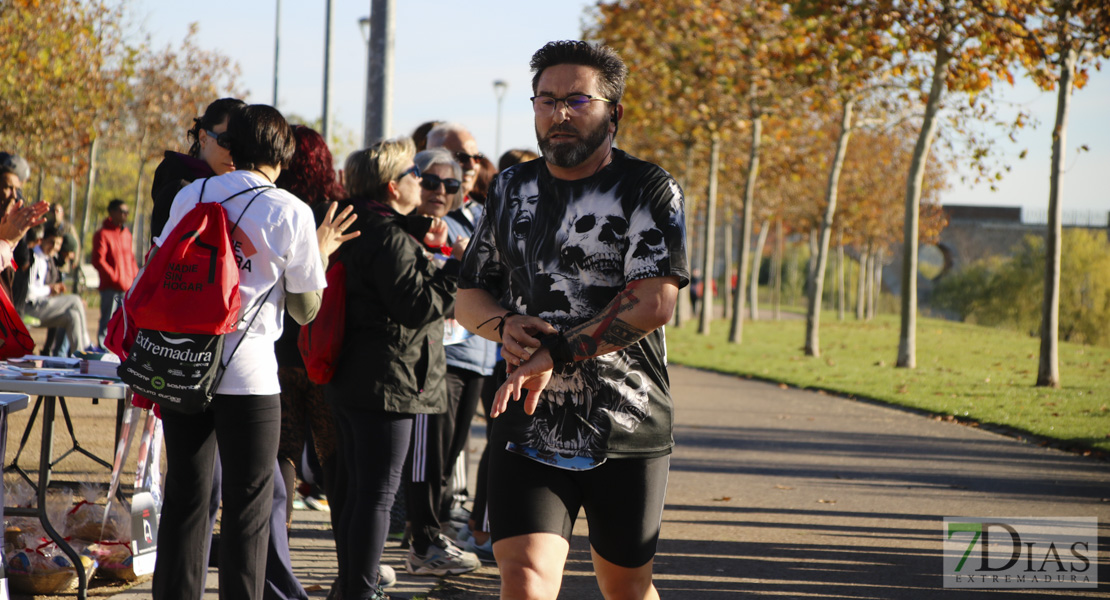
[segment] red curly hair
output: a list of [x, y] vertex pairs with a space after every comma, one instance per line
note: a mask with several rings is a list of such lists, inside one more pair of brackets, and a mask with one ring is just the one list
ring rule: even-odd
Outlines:
[[347, 197], [343, 187], [339, 185], [333, 163], [333, 157], [320, 133], [306, 126], [294, 125], [293, 130], [296, 141], [296, 149], [289, 168], [283, 169], [275, 184], [279, 187], [287, 190], [310, 205], [342, 199]]

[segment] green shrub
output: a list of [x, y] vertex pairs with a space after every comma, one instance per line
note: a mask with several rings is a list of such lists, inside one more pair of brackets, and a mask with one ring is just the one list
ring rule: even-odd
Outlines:
[[[930, 302], [937, 308], [953, 312], [965, 321], [984, 325], [1011, 328], [1034, 336], [1039, 335], [1044, 290], [1045, 246], [1043, 238], [1029, 235], [1009, 259], [993, 258], [975, 262], [939, 281]], [[1110, 345], [1110, 267], [1110, 243], [1104, 233], [1083, 229], [1070, 229], [1063, 232], [1059, 319], [1061, 340], [1079, 343]]]

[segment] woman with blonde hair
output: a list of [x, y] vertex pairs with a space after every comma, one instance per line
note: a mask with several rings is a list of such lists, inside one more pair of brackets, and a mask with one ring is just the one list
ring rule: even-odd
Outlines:
[[442, 221], [414, 214], [421, 201], [420, 171], [412, 161], [416, 150], [410, 138], [386, 140], [351, 154], [344, 165], [345, 188], [358, 217], [355, 227], [363, 236], [342, 248], [338, 256], [346, 268], [346, 318], [341, 358], [324, 392], [335, 416], [341, 471], [336, 489], [345, 490], [336, 538], [339, 575], [337, 591], [342, 598], [363, 600], [387, 597], [378, 584], [379, 565], [389, 525], [389, 518], [409, 444], [414, 415], [440, 413], [445, 410], [443, 316], [453, 305], [462, 247], [453, 248], [452, 257], [439, 267], [424, 246], [441, 247], [446, 240], [446, 227]]

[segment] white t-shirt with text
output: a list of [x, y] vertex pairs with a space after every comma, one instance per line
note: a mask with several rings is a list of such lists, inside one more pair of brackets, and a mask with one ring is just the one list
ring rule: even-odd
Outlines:
[[[216, 391], [220, 394], [237, 395], [272, 395], [280, 392], [273, 344], [281, 336], [286, 293], [305, 293], [326, 287], [325, 273], [319, 253], [314, 216], [308, 205], [287, 191], [271, 187], [264, 191], [244, 210], [258, 191], [244, 193], [223, 204], [231, 227], [238, 219], [239, 225], [231, 235], [233, 251], [239, 265], [241, 308], [241, 318], [238, 330], [227, 335], [224, 341], [223, 361], [235, 353]], [[219, 202], [245, 189], [271, 183], [259, 174], [248, 171], [234, 171], [227, 174], [194, 182], [177, 193], [162, 235], [154, 240], [159, 247], [184, 215], [199, 201], [202, 187], [204, 202]], [[253, 313], [272, 285], [273, 289], [249, 330], [245, 331]]]

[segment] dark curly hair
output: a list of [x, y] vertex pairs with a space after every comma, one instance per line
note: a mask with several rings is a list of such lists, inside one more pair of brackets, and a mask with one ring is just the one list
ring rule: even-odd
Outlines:
[[201, 117], [194, 118], [194, 125], [186, 134], [191, 143], [188, 155], [195, 158], [199, 157], [200, 147], [199, 137], [203, 129], [210, 130], [226, 120], [232, 112], [246, 105], [244, 101], [234, 98], [221, 98], [209, 104]]
[[296, 142], [296, 149], [289, 167], [282, 171], [275, 183], [279, 187], [292, 193], [305, 202], [310, 205], [346, 198], [345, 190], [338, 183], [332, 155], [323, 137], [313, 129], [302, 125], [294, 125], [293, 131]]

